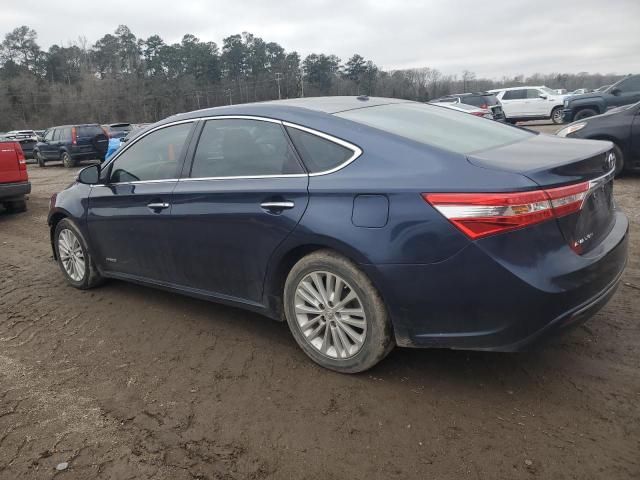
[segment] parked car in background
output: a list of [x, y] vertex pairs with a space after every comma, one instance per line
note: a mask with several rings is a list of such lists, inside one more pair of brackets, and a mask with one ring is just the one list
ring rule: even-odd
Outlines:
[[640, 171], [640, 102], [632, 105], [612, 109], [601, 115], [590, 117], [570, 124], [558, 131], [556, 135], [563, 137], [604, 140], [613, 141], [616, 160], [616, 175], [626, 171]]
[[27, 158], [33, 158], [33, 150], [37, 142], [37, 134], [32, 130], [12, 130], [3, 135], [5, 139], [17, 141], [20, 144], [26, 159]]
[[603, 90], [569, 97], [564, 100], [564, 104], [563, 117], [566, 122], [578, 121], [586, 118], [604, 113], [610, 108], [627, 105], [640, 101], [640, 75], [630, 75]]
[[104, 160], [108, 145], [108, 136], [101, 126], [97, 124], [82, 124], [80, 125], [68, 125], [48, 128], [39, 140], [34, 149], [34, 154], [39, 166], [44, 167], [47, 161], [62, 161], [64, 166], [69, 168], [75, 166], [77, 161], [95, 159]]
[[560, 95], [567, 94], [567, 89], [560, 88], [562, 89], [554, 89], [555, 93]]
[[569, 93], [569, 95], [580, 95], [591, 92], [592, 90], [584, 88], [580, 88], [582, 89], [577, 89]]
[[228, 106], [174, 115], [136, 135], [106, 163], [83, 168], [76, 182], [52, 197], [48, 216], [53, 252], [66, 282], [79, 290], [97, 286], [105, 277], [126, 280], [241, 307], [287, 322], [297, 343], [308, 356], [322, 366], [345, 373], [364, 371], [379, 362], [395, 345], [511, 351], [588, 319], [613, 296], [627, 261], [629, 221], [613, 202], [612, 143], [569, 139], [537, 134], [429, 104], [374, 97], [320, 97]]
[[527, 86], [489, 90], [496, 95], [501, 104], [507, 121], [511, 123], [516, 123], [517, 121], [536, 120], [544, 120], [551, 119], [553, 123], [562, 124], [562, 114], [563, 102], [566, 96], [557, 94], [555, 91], [544, 86]]
[[605, 85], [593, 90], [596, 92], [602, 92], [609, 88], [611, 86], [609, 85]]
[[25, 196], [31, 192], [31, 185], [28, 176], [25, 157], [19, 142], [10, 140], [0, 140], [0, 202], [7, 210], [17, 212], [26, 210], [27, 206]]
[[474, 115], [476, 116], [494, 120], [494, 116], [490, 109], [486, 109], [480, 108], [475, 106], [462, 103], [436, 102], [429, 102], [430, 104], [457, 111]]
[[429, 102], [430, 103], [466, 104], [477, 107], [483, 110], [490, 110], [494, 120], [500, 121], [504, 121], [505, 118], [501, 103], [494, 94], [485, 92], [481, 93], [474, 93], [452, 94], [435, 99]]
[[133, 128], [132, 124], [128, 123], [114, 123], [112, 124], [102, 125], [109, 138], [121, 138], [126, 136]]

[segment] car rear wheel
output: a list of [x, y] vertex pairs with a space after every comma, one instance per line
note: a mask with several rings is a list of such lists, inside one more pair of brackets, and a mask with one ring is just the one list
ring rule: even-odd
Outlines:
[[5, 206], [10, 212], [17, 213], [23, 212], [27, 210], [27, 203], [25, 199], [20, 199], [22, 200], [15, 200], [7, 202], [6, 202]]
[[310, 358], [323, 367], [343, 373], [355, 373], [369, 369], [385, 357], [394, 346], [391, 325], [382, 299], [366, 275], [352, 262], [334, 252], [325, 250], [313, 253], [301, 259], [291, 270], [285, 283], [284, 296], [285, 313], [289, 327], [297, 343]]
[[551, 120], [552, 120], [554, 124], [562, 124], [563, 122], [563, 114], [562, 107], [556, 107], [552, 110], [551, 115]]
[[578, 121], [590, 117], [597, 115], [597, 112], [594, 110], [589, 108], [585, 108], [580, 110], [575, 114], [574, 121]]
[[75, 167], [75, 163], [71, 157], [68, 152], [62, 152], [61, 159], [64, 167], [69, 168]]
[[92, 288], [98, 285], [103, 281], [102, 277], [95, 266], [85, 240], [81, 233], [71, 220], [67, 219], [63, 219], [56, 226], [54, 234], [54, 246], [58, 263], [63, 274], [67, 282], [74, 287], [80, 289], [87, 289]]

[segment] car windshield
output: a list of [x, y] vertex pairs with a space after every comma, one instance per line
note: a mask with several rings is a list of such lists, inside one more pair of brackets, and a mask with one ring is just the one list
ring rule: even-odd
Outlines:
[[462, 154], [493, 148], [531, 138], [533, 133], [496, 122], [437, 106], [415, 103], [400, 103], [364, 108], [336, 113], [337, 116], [363, 124], [419, 142]]

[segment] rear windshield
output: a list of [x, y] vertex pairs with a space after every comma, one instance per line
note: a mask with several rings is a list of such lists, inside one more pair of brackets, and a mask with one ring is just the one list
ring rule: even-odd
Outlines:
[[92, 137], [99, 134], [104, 134], [104, 132], [101, 127], [96, 125], [97, 126], [82, 126], [78, 127], [78, 137]]
[[498, 104], [498, 99], [493, 95], [471, 95], [465, 96], [460, 97], [463, 103], [479, 107], [484, 106], [492, 106]]
[[419, 142], [462, 154], [493, 148], [523, 140], [529, 138], [533, 133], [490, 120], [432, 105], [416, 103], [400, 103], [364, 108], [337, 113], [338, 116]]

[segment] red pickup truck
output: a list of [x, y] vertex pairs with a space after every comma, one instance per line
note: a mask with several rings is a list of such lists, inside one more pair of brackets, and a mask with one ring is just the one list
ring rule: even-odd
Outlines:
[[0, 202], [7, 210], [18, 212], [26, 210], [26, 202], [25, 195], [29, 194], [31, 190], [31, 185], [28, 178], [25, 156], [19, 143], [14, 141], [4, 141], [0, 140]]

